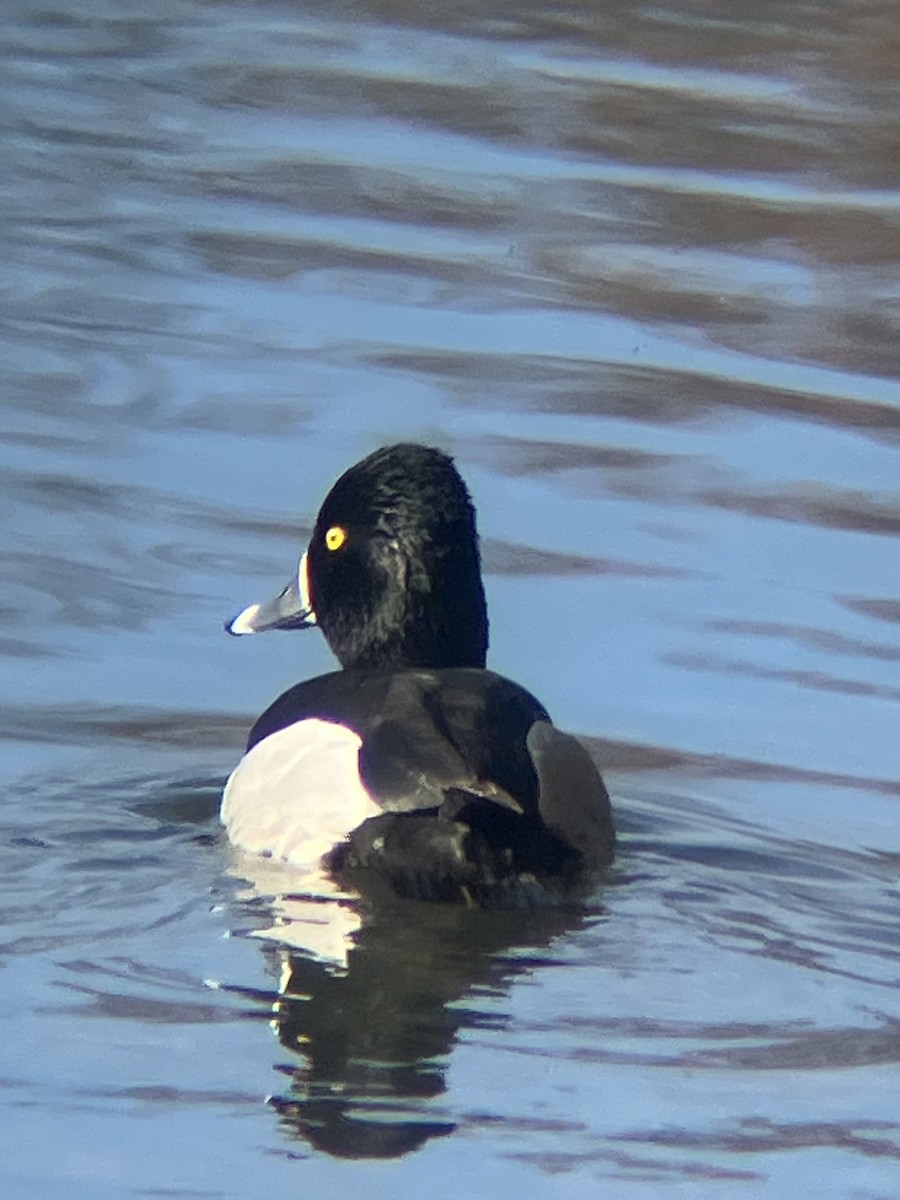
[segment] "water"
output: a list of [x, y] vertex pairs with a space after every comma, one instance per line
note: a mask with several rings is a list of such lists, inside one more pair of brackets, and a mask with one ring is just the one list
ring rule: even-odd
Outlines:
[[[897, 47], [893, 6], [877, 3], [598, 5], [418, 7], [89, 0], [78, 7], [9, 0], [0, 19], [0, 231], [3, 271], [0, 653], [2, 657], [2, 1190], [5, 1198], [290, 1197], [307, 1194], [560, 1197], [894, 1197], [900, 1190], [898, 835], [900, 286]], [[341, 907], [356, 944], [344, 970], [291, 934], [304, 931], [220, 841], [217, 794], [255, 716], [284, 686], [331, 666], [317, 633], [230, 642], [220, 621], [287, 578], [324, 490], [357, 456], [401, 436], [440, 444], [454, 453], [478, 503], [492, 622], [491, 665], [535, 691], [560, 724], [582, 734], [606, 772], [622, 841], [613, 877], [583, 912], [489, 915], [406, 905], [375, 911]]]

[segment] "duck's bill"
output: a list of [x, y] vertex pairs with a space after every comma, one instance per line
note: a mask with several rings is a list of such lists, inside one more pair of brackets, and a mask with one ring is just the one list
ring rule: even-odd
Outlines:
[[226, 632], [236, 637], [276, 629], [286, 630], [308, 628], [316, 624], [315, 614], [308, 602], [302, 598], [297, 580], [290, 583], [277, 597], [266, 603], [249, 605], [224, 625]]

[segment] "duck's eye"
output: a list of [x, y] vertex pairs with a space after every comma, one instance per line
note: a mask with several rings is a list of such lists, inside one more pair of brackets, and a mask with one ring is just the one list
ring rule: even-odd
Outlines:
[[337, 525], [329, 528], [326, 533], [324, 539], [326, 547], [329, 551], [337, 551], [346, 541], [348, 536], [346, 529]]

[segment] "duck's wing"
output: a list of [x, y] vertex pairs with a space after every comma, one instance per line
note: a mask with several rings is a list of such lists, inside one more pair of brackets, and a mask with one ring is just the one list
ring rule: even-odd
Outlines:
[[[474, 780], [448, 752], [442, 786], [433, 781], [414, 792], [414, 781], [400, 766], [410, 766], [409, 747], [398, 741], [395, 776], [386, 770], [383, 783], [397, 789], [393, 806], [389, 791], [381, 791], [382, 812], [355, 828], [324, 860], [337, 876], [367, 892], [373, 885], [410, 898], [460, 902], [486, 907], [523, 908], [552, 906], [581, 893], [593, 882], [595, 872], [612, 861], [615, 842], [607, 792], [588, 751], [575, 739], [542, 720], [533, 722], [523, 742], [536, 779], [536, 809], [527, 812], [505, 789], [490, 781]], [[389, 736], [383, 747], [385, 763], [391, 760]]]
[[489, 672], [444, 671], [396, 679], [378, 720], [367, 733], [360, 754], [360, 775], [383, 811], [356, 829], [334, 855], [334, 869], [371, 871], [402, 894], [433, 899], [467, 898], [476, 903], [527, 905], [540, 902], [612, 861], [614, 838], [607, 793], [593, 760], [578, 740], [555, 729], [540, 703], [517, 685]]
[[527, 732], [536, 719], [547, 718], [544, 710], [524, 689], [488, 671], [477, 669], [448, 669], [436, 671], [395, 672], [381, 697], [378, 709], [367, 716], [360, 753], [360, 774], [368, 790], [385, 810], [394, 812], [439, 808], [449, 817], [463, 795], [490, 803], [515, 814], [538, 817], [537, 779], [526, 743]]
[[442, 728], [423, 710], [416, 710], [415, 719], [394, 720], [383, 718], [373, 722], [367, 731], [359, 752], [359, 774], [366, 789], [384, 811], [412, 813], [424, 810], [441, 810], [444, 816], [453, 816], [449, 808], [461, 795], [491, 803], [518, 814], [524, 813], [523, 804], [500, 782], [481, 770], [478, 763], [468, 758]]
[[614, 854], [615, 838], [608, 793], [596, 765], [586, 749], [576, 738], [557, 729], [548, 721], [540, 720], [533, 723], [527, 734], [526, 743], [538, 780], [538, 808], [544, 823], [567, 843], [576, 849], [588, 869], [597, 869], [611, 863]]

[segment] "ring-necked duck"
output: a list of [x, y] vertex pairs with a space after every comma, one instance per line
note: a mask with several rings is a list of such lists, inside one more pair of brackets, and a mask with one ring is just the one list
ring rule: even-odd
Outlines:
[[245, 608], [224, 627], [234, 635], [318, 625], [343, 669], [296, 685], [277, 699], [253, 725], [245, 755], [226, 784], [221, 815], [231, 841], [241, 848], [305, 867], [320, 860], [337, 878], [380, 880], [401, 895], [484, 904], [529, 904], [570, 892], [612, 860], [615, 840], [607, 792], [592, 759], [576, 738], [556, 730], [543, 706], [523, 688], [485, 668], [488, 628], [474, 511], [468, 492], [451, 459], [437, 449], [404, 443], [380, 449], [345, 472], [326, 496], [296, 576], [274, 601]]

